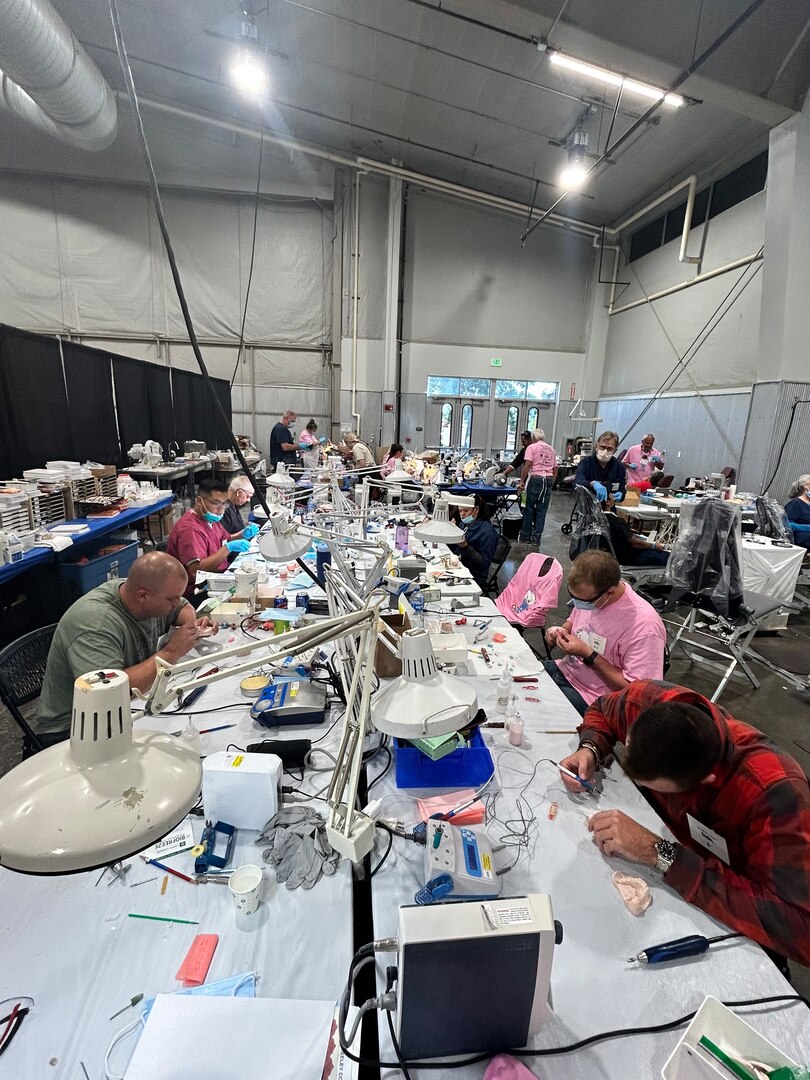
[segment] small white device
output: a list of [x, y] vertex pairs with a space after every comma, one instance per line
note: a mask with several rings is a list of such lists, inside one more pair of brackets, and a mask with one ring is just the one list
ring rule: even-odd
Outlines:
[[280, 758], [272, 754], [235, 753], [223, 751], [208, 755], [203, 762], [202, 789], [204, 810], [206, 819], [226, 822], [239, 829], [261, 831], [270, 819], [277, 813], [279, 805], [279, 791], [283, 768]]
[[457, 826], [448, 821], [429, 819], [426, 824], [425, 872], [427, 884], [415, 894], [416, 904], [421, 905], [460, 900], [495, 898], [500, 894], [501, 880], [495, 871], [492, 849], [486, 830], [481, 826]]
[[562, 941], [562, 926], [554, 920], [549, 896], [533, 894], [528, 896], [430, 907], [400, 907], [398, 938], [399, 954], [396, 1024], [402, 1057], [405, 1061], [472, 1053], [493, 1053], [524, 1046], [551, 1016], [550, 983], [554, 946]]
[[454, 665], [466, 662], [468, 658], [468, 640], [463, 634], [438, 634], [430, 633], [430, 639], [434, 654], [438, 662], [447, 665]]

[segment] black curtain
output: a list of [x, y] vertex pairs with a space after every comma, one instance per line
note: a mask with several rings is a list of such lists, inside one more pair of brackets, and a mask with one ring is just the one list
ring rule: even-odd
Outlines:
[[44, 466], [46, 460], [75, 459], [68, 405], [58, 341], [52, 338], [25, 332], [3, 325], [0, 329], [0, 479], [21, 477], [23, 470]]
[[64, 369], [69, 405], [69, 418], [75, 459], [82, 462], [90, 460], [105, 464], [120, 463], [121, 459], [111, 376], [111, 356], [107, 353], [71, 342], [63, 342]]
[[214, 447], [221, 449], [229, 449], [232, 444], [231, 440], [232, 418], [231, 389], [230, 383], [226, 380], [214, 379], [213, 382], [217, 397], [225, 412], [228, 421], [226, 426], [217, 412], [215, 412], [214, 430], [215, 438]]
[[119, 429], [124, 459], [129, 448], [133, 443], [154, 439], [166, 450], [174, 437], [174, 427], [169, 369], [147, 362], [115, 355], [112, 359]]
[[199, 377], [189, 372], [173, 369], [171, 373], [172, 387], [172, 396], [174, 412], [174, 436], [182, 451], [184, 442], [190, 440], [201, 440], [205, 437], [199, 426], [199, 421], [194, 412], [194, 390], [195, 382]]

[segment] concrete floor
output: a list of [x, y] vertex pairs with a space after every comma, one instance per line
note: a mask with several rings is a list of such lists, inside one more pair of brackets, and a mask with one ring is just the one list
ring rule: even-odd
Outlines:
[[[744, 678], [733, 679], [722, 694], [721, 704], [738, 718], [762, 730], [796, 759], [806, 772], [810, 773], [810, 697], [790, 687], [777, 675], [757, 665], [756, 673], [762, 683], [756, 692]], [[554, 493], [540, 550], [557, 558], [566, 571], [570, 565], [568, 557], [568, 538], [561, 533], [560, 525], [570, 517], [572, 501], [568, 494]], [[677, 653], [666, 676], [670, 681], [683, 684], [710, 696], [720, 679], [713, 671], [701, 665], [694, 665]], [[0, 776], [20, 760], [20, 739], [18, 729], [6, 711], [0, 705]], [[526, 554], [535, 549], [515, 543], [501, 575], [501, 581], [510, 578]], [[810, 998], [810, 970], [792, 962], [793, 982], [799, 992]], [[810, 614], [790, 617], [790, 629], [806, 641], [810, 656]], [[549, 625], [559, 624], [567, 618], [566, 593], [563, 585], [558, 609], [549, 616]], [[526, 640], [538, 650], [543, 651], [539, 631], [527, 631]]]

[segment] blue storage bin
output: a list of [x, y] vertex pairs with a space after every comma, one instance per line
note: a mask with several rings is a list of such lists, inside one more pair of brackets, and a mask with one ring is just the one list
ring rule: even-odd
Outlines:
[[138, 541], [125, 544], [117, 551], [99, 556], [98, 549], [111, 545], [108, 538], [105, 542], [100, 542], [89, 551], [81, 553], [78, 557], [88, 556], [89, 562], [83, 563], [65, 561], [57, 564], [58, 576], [73, 583], [82, 595], [90, 591], [105, 581], [117, 578], [125, 579], [128, 571], [138, 554]]
[[480, 731], [476, 730], [466, 747], [459, 748], [435, 762], [416, 747], [406, 741], [396, 738], [394, 742], [396, 781], [399, 788], [478, 788], [493, 776], [494, 768], [492, 757]]

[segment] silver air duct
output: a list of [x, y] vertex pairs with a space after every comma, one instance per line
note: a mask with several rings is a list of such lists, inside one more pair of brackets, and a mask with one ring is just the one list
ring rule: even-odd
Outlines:
[[0, 104], [42, 131], [80, 149], [96, 151], [104, 149], [114, 141], [117, 131], [117, 111], [113, 91], [96, 65], [86, 53], [71, 30], [47, 0], [1, 0], [0, 5]]

